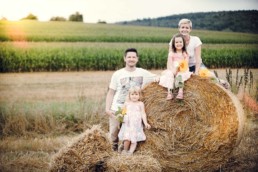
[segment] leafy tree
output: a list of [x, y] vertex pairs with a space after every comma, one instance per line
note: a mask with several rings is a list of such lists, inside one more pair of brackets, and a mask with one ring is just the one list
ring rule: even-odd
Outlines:
[[7, 21], [7, 18], [3, 17], [2, 16], [1, 21]]
[[116, 24], [131, 25], [152, 26], [177, 28], [177, 25], [180, 19], [185, 18], [190, 19], [193, 23], [193, 28], [196, 29], [214, 30], [221, 31], [247, 32], [248, 33], [258, 33], [258, 10], [240, 10], [238, 11], [231, 11], [209, 12], [187, 13], [186, 14], [174, 15], [163, 17], [156, 18], [152, 19], [149, 18], [140, 20], [139, 19], [132, 21], [124, 21]]
[[83, 15], [78, 12], [76, 12], [76, 13], [69, 16], [69, 21], [72, 21], [83, 22]]
[[103, 20], [98, 20], [98, 22], [96, 23], [101, 24], [106, 24], [107, 22]]
[[37, 16], [36, 16], [31, 13], [26, 17], [21, 19], [22, 20], [38, 20]]
[[55, 17], [53, 17], [49, 20], [52, 21], [66, 21], [66, 18], [57, 16]]

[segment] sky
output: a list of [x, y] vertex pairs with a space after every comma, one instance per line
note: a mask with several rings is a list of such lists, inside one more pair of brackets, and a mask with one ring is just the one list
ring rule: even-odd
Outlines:
[[197, 12], [225, 11], [246, 10], [258, 10], [258, 0], [0, 0], [0, 19], [4, 17], [10, 20], [15, 21], [25, 17], [31, 13], [37, 17], [39, 21], [49, 21], [51, 17], [63, 17], [68, 19], [70, 15], [78, 12], [83, 15], [84, 23], [95, 23], [100, 20], [109, 23], [113, 23], [117, 22], [148, 18], [154, 18], [186, 13]]

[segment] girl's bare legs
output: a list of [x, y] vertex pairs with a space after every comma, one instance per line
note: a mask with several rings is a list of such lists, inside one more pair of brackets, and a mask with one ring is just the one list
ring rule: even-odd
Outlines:
[[131, 154], [133, 154], [137, 146], [137, 142], [135, 143], [131, 143], [130, 149], [128, 153]]
[[168, 92], [167, 97], [166, 99], [169, 100], [173, 99], [172, 89], [170, 88], [168, 88]]
[[131, 142], [128, 140], [124, 140], [124, 150], [127, 151], [129, 150]]
[[178, 94], [176, 98], [179, 99], [183, 99], [183, 88], [179, 88]]

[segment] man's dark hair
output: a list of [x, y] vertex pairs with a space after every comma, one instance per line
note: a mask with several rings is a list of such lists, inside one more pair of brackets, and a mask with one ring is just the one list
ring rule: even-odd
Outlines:
[[127, 49], [126, 49], [124, 53], [124, 58], [126, 56], [128, 52], [135, 52], [138, 58], [138, 54], [137, 49], [133, 48], [129, 48]]

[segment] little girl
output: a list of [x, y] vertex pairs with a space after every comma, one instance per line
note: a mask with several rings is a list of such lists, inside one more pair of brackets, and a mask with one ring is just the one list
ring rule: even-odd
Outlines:
[[143, 102], [139, 101], [140, 97], [140, 88], [138, 87], [133, 87], [129, 89], [128, 97], [128, 101], [125, 102], [124, 106], [126, 109], [126, 114], [124, 117], [124, 123], [123, 123], [121, 128], [119, 134], [118, 133], [119, 140], [122, 140], [124, 145], [124, 149], [122, 153], [131, 154], [135, 151], [137, 144], [137, 142], [146, 140], [146, 137], [143, 130], [143, 126], [142, 122], [143, 122], [146, 128], [149, 129], [152, 127], [147, 123], [147, 119]]
[[183, 93], [184, 81], [185, 81], [191, 77], [192, 72], [189, 72], [188, 61], [189, 61], [189, 57], [186, 50], [186, 46], [185, 41], [182, 34], [177, 34], [173, 36], [172, 41], [172, 50], [173, 51], [168, 54], [167, 65], [167, 70], [165, 70], [160, 78], [160, 80], [159, 84], [164, 87], [168, 88], [167, 100], [169, 100], [173, 99], [172, 89], [174, 88], [175, 83], [175, 87], [179, 88], [178, 95], [175, 97], [178, 99], [183, 99]]

